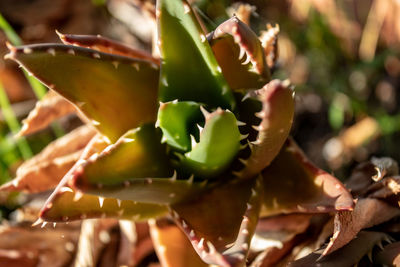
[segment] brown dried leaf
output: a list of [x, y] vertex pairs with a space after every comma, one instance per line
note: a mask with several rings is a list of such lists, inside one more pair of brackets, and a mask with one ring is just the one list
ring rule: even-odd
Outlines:
[[153, 220], [149, 222], [150, 227], [150, 231], [158, 257], [163, 267], [185, 267], [189, 266], [194, 267], [205, 267], [210, 265], [203, 262], [197, 254], [193, 248], [191, 244], [185, 235], [178, 227], [173, 224], [169, 224], [166, 220], [160, 221], [162, 220], [157, 221]]
[[49, 144], [45, 149], [34, 157], [24, 163], [18, 168], [16, 176], [11, 182], [7, 183], [0, 187], [0, 190], [11, 191], [23, 191], [31, 193], [35, 193], [48, 190], [54, 188], [62, 178], [75, 163], [79, 158], [84, 148], [95, 134], [95, 130], [87, 126], [82, 126]]
[[400, 193], [400, 176], [396, 176], [398, 177], [392, 177], [386, 178], [377, 183], [374, 184], [369, 187], [368, 190], [369, 195], [368, 196], [372, 198], [389, 199], [393, 197], [398, 201], [400, 196], [396, 196]]
[[312, 253], [307, 256], [293, 262], [290, 262], [288, 266], [293, 267], [303, 267], [322, 266], [326, 267], [347, 266], [354, 266], [360, 261], [362, 257], [371, 252], [374, 246], [389, 238], [389, 236], [385, 234], [380, 232], [375, 232], [363, 231], [356, 235], [358, 236], [345, 246], [329, 255], [325, 256], [321, 258], [322, 253], [322, 249]]
[[389, 220], [399, 215], [400, 215], [400, 210], [391, 206], [380, 200], [368, 198], [358, 200], [353, 211], [343, 211], [339, 212], [335, 215], [334, 228], [334, 234], [322, 255], [327, 255], [339, 249], [348, 243], [356, 237], [360, 230], [371, 227]]
[[37, 102], [35, 108], [30, 112], [28, 116], [23, 122], [23, 126], [17, 136], [24, 136], [35, 132], [45, 128], [52, 122], [57, 119], [68, 114], [72, 113], [76, 111], [75, 107], [63, 97], [54, 91], [50, 90], [43, 98], [43, 99]]

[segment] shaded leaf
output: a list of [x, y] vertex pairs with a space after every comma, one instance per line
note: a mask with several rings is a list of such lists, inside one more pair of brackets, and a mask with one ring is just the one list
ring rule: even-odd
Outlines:
[[66, 135], [49, 144], [43, 151], [23, 163], [17, 170], [16, 177], [11, 181], [1, 186], [0, 190], [13, 191], [22, 191], [31, 193], [35, 193], [53, 189], [61, 179], [76, 162], [80, 157], [83, 151], [83, 149], [93, 137], [96, 131], [89, 126], [83, 126], [78, 128]]
[[269, 167], [262, 172], [265, 195], [262, 213], [263, 216], [280, 213], [300, 212], [313, 213], [325, 213], [338, 210], [351, 210], [355, 204], [350, 194], [340, 182], [334, 177], [313, 165], [306, 157], [293, 140], [288, 139], [279, 154]]
[[383, 250], [375, 254], [373, 258], [374, 259], [374, 263], [383, 265], [384, 266], [400, 266], [400, 242], [396, 242], [383, 247]]
[[217, 27], [214, 32], [210, 33], [207, 37], [211, 45], [212, 49], [224, 76], [232, 90], [243, 89], [250, 89], [259, 88], [269, 81], [270, 77], [269, 70], [266, 64], [264, 52], [260, 42], [256, 34], [244, 23], [234, 16]]
[[371, 232], [363, 231], [356, 235], [358, 236], [341, 249], [321, 258], [322, 251], [323, 249], [312, 253], [305, 257], [290, 263], [288, 266], [293, 267], [299, 267], [303, 266], [307, 267], [318, 266], [330, 267], [343, 266], [353, 266], [359, 262], [361, 258], [371, 252], [374, 246], [381, 243], [383, 241], [388, 239], [388, 235], [380, 232]]
[[150, 54], [144, 51], [138, 50], [124, 44], [104, 37], [99, 35], [85, 35], [63, 34], [57, 32], [61, 40], [65, 44], [70, 45], [74, 45], [89, 48], [100, 52], [129, 57], [136, 59], [141, 59], [145, 60], [150, 61], [158, 65], [160, 64], [160, 60], [154, 57]]
[[257, 139], [249, 144], [250, 145], [251, 153], [250, 157], [241, 162], [246, 166], [239, 172], [235, 174], [239, 177], [248, 178], [252, 177], [268, 166], [277, 155], [288, 136], [292, 124], [294, 113], [294, 101], [293, 92], [289, 87], [288, 83], [277, 80], [273, 80], [260, 90], [255, 91], [250, 94], [259, 99], [263, 105], [262, 110], [255, 115], [261, 119], [260, 125], [254, 127], [258, 132]]
[[228, 85], [225, 80], [204, 34], [189, 3], [185, 1], [163, 0], [158, 2], [157, 8], [159, 13], [158, 19], [159, 45], [162, 60], [161, 67], [159, 100], [163, 102], [172, 101], [176, 99], [179, 101], [193, 101], [208, 105], [213, 108], [219, 107], [231, 109], [234, 105], [234, 100]]
[[157, 110], [157, 90], [159, 70], [157, 65], [151, 62], [102, 53], [94, 50], [73, 46], [53, 44], [43, 44], [18, 47], [13, 47], [7, 57], [18, 62], [45, 84], [59, 93], [72, 102], [88, 117], [96, 128], [114, 142], [129, 129], [135, 128], [146, 122], [155, 122]]
[[327, 255], [337, 250], [353, 240], [362, 229], [368, 228], [382, 223], [400, 215], [400, 210], [390, 206], [384, 202], [376, 199], [367, 198], [358, 200], [353, 211], [343, 211], [339, 212], [335, 215], [334, 228], [334, 234], [322, 255]]
[[[183, 202], [178, 204], [172, 205], [173, 217], [177, 223], [188, 237], [194, 248], [203, 260], [207, 263], [222, 266], [243, 266], [245, 262], [250, 245], [250, 241], [255, 229], [257, 223], [260, 206], [260, 200], [263, 194], [260, 179], [245, 179], [247, 180], [233, 181], [217, 186], [189, 201]], [[225, 200], [230, 198], [230, 202]]]
[[195, 134], [192, 130], [192, 126], [194, 126], [196, 122], [200, 122], [203, 118], [202, 114], [200, 110], [200, 104], [193, 102], [186, 101], [184, 102], [169, 102], [160, 104], [156, 125], [160, 127], [163, 133], [163, 142], [165, 141], [168, 145], [180, 151], [186, 152], [191, 149], [191, 139], [190, 134]]
[[191, 245], [189, 241], [185, 235], [178, 227], [173, 224], [169, 224], [167, 220], [150, 220], [149, 222], [151, 235], [155, 248], [158, 257], [163, 267], [205, 267], [210, 265], [203, 262], [197, 254]]
[[64, 98], [60, 95], [53, 91], [49, 91], [42, 99], [37, 102], [35, 107], [29, 114], [27, 118], [23, 122], [23, 126], [17, 136], [24, 136], [35, 132], [45, 128], [52, 122], [57, 119], [68, 114], [75, 112], [76, 110], [74, 106]]
[[363, 196], [366, 192], [369, 186], [373, 183], [372, 177], [377, 174], [376, 173], [375, 165], [373, 164], [369, 161], [365, 162], [363, 162], [359, 164], [353, 169], [349, 179], [346, 182], [346, 187], [350, 190], [354, 197], [361, 196]]

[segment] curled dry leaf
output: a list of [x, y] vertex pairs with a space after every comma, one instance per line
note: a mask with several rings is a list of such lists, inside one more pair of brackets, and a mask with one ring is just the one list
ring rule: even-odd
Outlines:
[[372, 176], [376, 175], [376, 172], [375, 165], [368, 161], [367, 162], [363, 162], [357, 165], [353, 170], [350, 177], [346, 183], [346, 186], [351, 192], [354, 197], [361, 196], [365, 194], [368, 187], [373, 183]]
[[45, 128], [52, 122], [57, 119], [66, 115], [72, 113], [76, 111], [75, 107], [63, 97], [57, 93], [50, 90], [44, 97], [43, 99], [37, 102], [35, 108], [30, 112], [28, 116], [23, 122], [23, 127], [17, 135], [22, 136], [28, 135]]
[[63, 137], [51, 143], [41, 152], [34, 157], [24, 163], [18, 168], [16, 176], [12, 181], [3, 185], [0, 190], [13, 191], [23, 191], [31, 193], [35, 193], [45, 191], [54, 188], [62, 178], [75, 163], [79, 158], [84, 148], [95, 134], [95, 130], [88, 126], [81, 126]]
[[358, 201], [353, 211], [343, 211], [339, 212], [335, 215], [334, 228], [334, 233], [329, 243], [323, 252], [323, 255], [327, 255], [337, 250], [345, 245], [355, 238], [359, 232], [363, 229], [371, 227], [389, 220], [399, 215], [400, 215], [400, 210], [391, 206], [380, 200], [369, 198], [357, 200]]
[[399, 167], [397, 162], [393, 159], [389, 157], [384, 157], [380, 158], [372, 157], [371, 161], [375, 166], [377, 173], [376, 175], [372, 177], [374, 181], [379, 181], [386, 176], [397, 175], [399, 174]]
[[389, 177], [384, 179], [379, 182], [372, 185], [368, 188], [369, 197], [383, 199], [387, 200], [391, 202], [395, 202], [397, 204], [399, 200], [400, 200], [398, 195], [400, 192], [400, 176], [395, 176], [397, 177]]

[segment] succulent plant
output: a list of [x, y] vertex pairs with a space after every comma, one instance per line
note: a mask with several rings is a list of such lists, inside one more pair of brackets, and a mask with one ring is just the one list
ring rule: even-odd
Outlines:
[[[260, 218], [281, 213], [323, 213], [353, 209], [353, 198], [337, 179], [313, 165], [289, 136], [294, 114], [294, 90], [288, 81], [270, 80], [270, 59], [275, 57], [276, 51], [263, 45], [255, 33], [235, 16], [218, 26], [213, 32], [206, 34], [190, 4], [179, 0], [159, 0], [157, 4], [159, 58], [102, 37], [59, 34], [64, 44], [42, 44], [10, 47], [10, 52], [6, 57], [19, 63], [43, 83], [75, 105], [87, 123], [96, 129], [97, 133], [86, 146], [79, 159], [59, 183], [41, 211], [38, 223], [61, 222], [91, 218], [113, 217], [138, 221], [168, 216], [181, 228], [197, 253], [205, 263], [221, 266], [244, 266], [255, 229]], [[20, 179], [5, 185], [3, 189], [18, 189]]]

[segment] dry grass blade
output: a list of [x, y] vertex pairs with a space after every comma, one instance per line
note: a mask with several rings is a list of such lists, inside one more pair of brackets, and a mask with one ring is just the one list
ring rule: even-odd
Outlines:
[[42, 100], [38, 101], [34, 109], [30, 113], [27, 118], [23, 122], [23, 126], [17, 136], [24, 136], [28, 135], [45, 128], [52, 122], [57, 119], [68, 114], [75, 112], [75, 107], [63, 97], [55, 92], [50, 90], [43, 98]]

